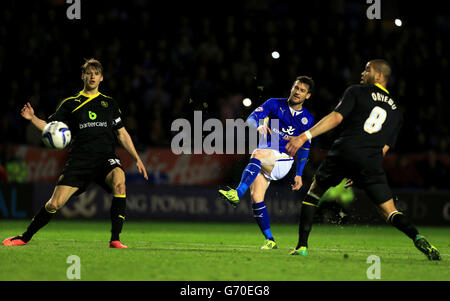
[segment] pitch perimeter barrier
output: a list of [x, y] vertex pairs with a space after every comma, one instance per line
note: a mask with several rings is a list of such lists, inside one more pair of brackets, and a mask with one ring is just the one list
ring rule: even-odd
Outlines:
[[[170, 148], [147, 148], [140, 153], [141, 158], [149, 173], [149, 183], [155, 184], [196, 185], [217, 185], [221, 183], [232, 183], [240, 180], [242, 171], [248, 162], [249, 155], [235, 154], [191, 154], [175, 155]], [[431, 152], [412, 154], [400, 154], [393, 152], [388, 152], [382, 164], [387, 173], [390, 182], [393, 187], [418, 188], [426, 189], [433, 185], [438, 189], [449, 189], [448, 185], [445, 181], [450, 169], [450, 154], [439, 154]], [[53, 150], [45, 148], [25, 145], [14, 145], [4, 146], [0, 145], [0, 152], [7, 153], [17, 161], [17, 165], [22, 167], [21, 173], [14, 176], [10, 174], [10, 178], [16, 178], [15, 181], [25, 183], [56, 183], [67, 158], [68, 150]], [[123, 148], [117, 148], [116, 152], [127, 175], [127, 183], [144, 183], [143, 177], [138, 173], [133, 160]], [[314, 171], [327, 154], [326, 150], [311, 148], [310, 162], [305, 166], [305, 171], [312, 175]], [[6, 170], [0, 166], [0, 181], [8, 182]]]
[[[213, 186], [187, 186], [165, 185], [129, 184], [127, 188], [127, 220], [189, 221], [250, 222], [254, 220], [248, 193], [242, 200], [238, 207], [234, 208], [223, 200], [218, 197], [217, 188]], [[415, 224], [422, 225], [450, 226], [450, 192], [397, 191], [398, 198], [397, 207], [407, 213]], [[54, 184], [0, 184], [0, 218], [4, 219], [31, 218], [49, 198], [53, 190]], [[332, 202], [323, 202], [320, 208], [321, 214], [317, 221], [325, 223], [385, 224], [378, 214], [374, 206], [362, 191], [355, 190], [355, 199], [347, 208], [339, 206]], [[96, 185], [92, 185], [85, 193], [77, 197], [72, 197], [64, 207], [57, 212], [57, 217], [63, 219], [109, 219], [109, 213], [112, 197]], [[306, 191], [293, 192], [285, 187], [273, 185], [266, 193], [266, 203], [273, 222], [297, 223], [301, 199]]]
[[[139, 153], [141, 158], [149, 173], [149, 182], [155, 184], [196, 185], [215, 185], [223, 182], [235, 162], [245, 157], [244, 155], [236, 154], [189, 154], [175, 155], [170, 148], [151, 148]], [[53, 150], [40, 147], [34, 147], [26, 145], [10, 145], [6, 150], [17, 160], [25, 163], [26, 170], [23, 182], [30, 183], [55, 183], [60, 175], [66, 161], [68, 153], [68, 149], [60, 150]], [[127, 174], [127, 183], [137, 183], [145, 181], [139, 173], [131, 156], [122, 148], [117, 148], [116, 153], [120, 159], [122, 166]], [[0, 144], [0, 151], [2, 147]]]
[[28, 218], [30, 217], [36, 212], [33, 210], [35, 201], [34, 186], [33, 184], [10, 184], [0, 183], [0, 219], [5, 219]]

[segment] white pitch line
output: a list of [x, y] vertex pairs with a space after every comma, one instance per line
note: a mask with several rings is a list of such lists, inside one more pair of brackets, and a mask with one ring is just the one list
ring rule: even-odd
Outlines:
[[[396, 254], [403, 254], [407, 255], [411, 254], [413, 255], [417, 253], [415, 251], [414, 253], [408, 252], [396, 252], [392, 251], [374, 250], [358, 250], [342, 249], [338, 249], [330, 248], [332, 249], [324, 248], [309, 248], [309, 250], [314, 251], [320, 251], [341, 252], [352, 252], [371, 253], [376, 254], [374, 253]], [[215, 246], [230, 247], [251, 248], [255, 248], [255, 246], [245, 245], [228, 245], [216, 244], [194, 243], [169, 242], [175, 244], [193, 245], [204, 246]], [[442, 253], [439, 255], [444, 256], [450, 256], [450, 254], [442, 254]], [[294, 250], [294, 247], [289, 248]]]
[[[135, 242], [132, 244], [145, 244], [160, 243], [164, 244], [185, 245], [204, 247], [215, 247], [238, 248], [248, 248], [252, 249], [259, 250], [258, 245], [238, 245], [220, 244], [214, 243], [210, 244], [206, 243], [184, 242], [160, 241], [155, 242]], [[347, 249], [325, 248], [309, 248], [310, 251], [340, 252], [366, 253], [370, 253], [375, 254], [379, 253], [384, 254], [393, 254], [414, 255], [418, 252], [402, 252], [379, 250], [365, 250]], [[39, 240], [63, 241], [72, 242], [81, 242], [80, 240], [70, 239], [59, 239], [39, 238]], [[105, 240], [83, 240], [83, 242], [105, 242]], [[440, 256], [450, 256], [450, 254], [441, 253]], [[289, 248], [294, 250], [294, 247]]]

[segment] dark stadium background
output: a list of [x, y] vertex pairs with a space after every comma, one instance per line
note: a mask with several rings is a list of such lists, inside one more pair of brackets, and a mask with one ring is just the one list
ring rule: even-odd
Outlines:
[[[26, 176], [16, 176], [15, 172], [25, 169], [23, 153], [16, 149], [20, 146], [44, 148], [39, 135], [18, 113], [26, 101], [31, 101], [37, 115], [43, 118], [53, 113], [58, 102], [82, 89], [80, 67], [86, 59], [93, 57], [102, 61], [106, 77], [99, 89], [117, 99], [124, 115], [126, 127], [140, 152], [168, 149], [174, 133], [170, 130], [172, 121], [177, 118], [192, 118], [193, 110], [202, 110], [204, 119], [246, 118], [256, 106], [270, 97], [286, 97], [296, 75], [311, 75], [317, 84], [313, 97], [305, 105], [318, 120], [334, 108], [347, 86], [359, 82], [360, 74], [367, 61], [374, 58], [384, 58], [392, 64], [393, 73], [388, 88], [403, 111], [405, 120], [397, 145], [386, 157], [385, 165], [390, 183], [402, 196], [410, 210], [418, 210], [417, 218], [428, 216], [419, 222], [436, 222], [449, 226], [449, 173], [450, 167], [448, 118], [450, 111], [448, 84], [449, 80], [450, 20], [447, 10], [435, 3], [420, 6], [404, 1], [381, 1], [381, 20], [368, 20], [366, 11], [370, 5], [363, 1], [284, 1], [266, 0], [224, 1], [81, 1], [81, 20], [68, 20], [66, 11], [70, 5], [61, 0], [46, 1], [2, 1], [0, 5], [0, 51], [1, 101], [0, 124], [2, 197], [7, 211], [14, 187], [43, 202], [53, 187], [53, 181], [34, 181]], [[190, 187], [193, 196], [207, 192], [212, 199], [217, 185], [236, 185], [248, 156], [226, 162], [229, 169], [215, 172], [223, 174], [218, 183], [203, 185], [180, 180], [175, 184]], [[334, 132], [315, 139], [305, 173], [303, 194], [334, 137]], [[157, 174], [150, 168], [151, 182], [144, 184], [130, 171], [127, 181], [141, 191], [175, 191], [180, 198], [184, 193], [167, 180], [168, 174]], [[293, 177], [292, 173], [283, 180], [273, 184], [273, 191], [286, 191]], [[3, 214], [2, 218], [31, 216], [34, 209], [21, 204], [23, 197], [18, 196], [17, 207], [24, 206], [25, 215]], [[249, 109], [242, 106], [242, 99], [247, 97], [254, 101]], [[189, 209], [178, 213], [180, 218], [189, 218]], [[394, 26], [394, 18], [402, 19], [402, 27]], [[278, 51], [281, 57], [276, 60], [271, 57], [272, 51]], [[170, 212], [160, 217], [169, 218]]]

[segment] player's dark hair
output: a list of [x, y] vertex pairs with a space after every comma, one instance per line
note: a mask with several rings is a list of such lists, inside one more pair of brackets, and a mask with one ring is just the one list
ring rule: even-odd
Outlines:
[[391, 68], [389, 64], [386, 60], [382, 59], [375, 59], [370, 61], [372, 68], [377, 72], [378, 72], [382, 73], [384, 77], [388, 80], [391, 74]]
[[86, 73], [88, 68], [91, 67], [95, 69], [96, 70], [100, 71], [101, 74], [103, 74], [103, 68], [101, 62], [93, 58], [89, 59], [85, 59], [85, 63], [81, 66], [81, 69], [83, 74]]
[[312, 94], [314, 90], [315, 84], [312, 78], [308, 76], [298, 76], [296, 79], [296, 81], [300, 81], [298, 82], [308, 85], [308, 93]]

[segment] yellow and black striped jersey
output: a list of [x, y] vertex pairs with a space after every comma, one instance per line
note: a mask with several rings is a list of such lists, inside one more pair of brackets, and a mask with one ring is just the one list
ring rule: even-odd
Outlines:
[[116, 101], [111, 97], [105, 95], [99, 92], [94, 95], [89, 95], [81, 91], [75, 95], [67, 98], [60, 102], [57, 107], [56, 112], [49, 117], [47, 121], [61, 121], [67, 124], [71, 130], [72, 140], [70, 147], [70, 156], [94, 158], [100, 156], [111, 155], [115, 153], [115, 136], [114, 131], [120, 129], [123, 125], [121, 118], [121, 112]]

